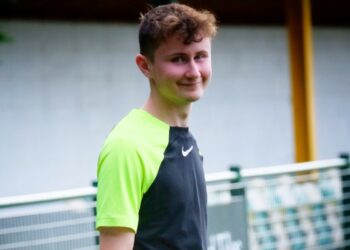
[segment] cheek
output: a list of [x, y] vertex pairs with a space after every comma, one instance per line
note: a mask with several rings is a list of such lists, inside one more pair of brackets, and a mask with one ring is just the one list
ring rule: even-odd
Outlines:
[[212, 72], [211, 64], [209, 63], [205, 65], [203, 65], [202, 72], [202, 76], [205, 80], [209, 80], [211, 78]]
[[164, 65], [164, 66], [158, 69], [159, 74], [161, 77], [162, 78], [172, 79], [179, 78], [183, 72], [182, 71], [180, 67], [176, 67], [171, 65]]

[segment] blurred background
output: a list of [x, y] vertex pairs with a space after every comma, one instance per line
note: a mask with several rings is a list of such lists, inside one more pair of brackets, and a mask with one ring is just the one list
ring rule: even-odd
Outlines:
[[[0, 169], [1, 183], [0, 196], [34, 193], [88, 186], [96, 177], [96, 166], [98, 155], [107, 134], [130, 109], [140, 107], [148, 96], [148, 82], [136, 67], [134, 59], [138, 51], [138, 18], [140, 13], [146, 11], [148, 4], [157, 5], [171, 1], [118, 1], [102, 0], [98, 1], [18, 0], [0, 0]], [[348, 1], [311, 1], [311, 21], [310, 46], [301, 53], [291, 48], [290, 18], [305, 20], [290, 13], [288, 1], [262, 0], [241, 0], [225, 1], [191, 0], [178, 2], [210, 10], [216, 15], [220, 25], [218, 34], [213, 43], [212, 61], [213, 65], [213, 77], [205, 97], [194, 105], [189, 127], [197, 140], [205, 159], [205, 169], [207, 173], [227, 170], [230, 165], [237, 164], [244, 168], [290, 163], [297, 161], [297, 149], [306, 145], [295, 143], [296, 132], [295, 115], [292, 110], [299, 97], [294, 94], [293, 62], [292, 57], [302, 55], [312, 59], [306, 72], [312, 79], [306, 79], [306, 85], [311, 84], [313, 89], [304, 100], [312, 100], [314, 107], [309, 114], [314, 133], [309, 143], [315, 151], [307, 160], [335, 158], [342, 152], [350, 152], [350, 5]]]

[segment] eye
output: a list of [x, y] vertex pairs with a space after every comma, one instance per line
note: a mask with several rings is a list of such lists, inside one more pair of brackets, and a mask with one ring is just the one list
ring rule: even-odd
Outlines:
[[201, 54], [197, 54], [195, 57], [195, 60], [201, 60], [206, 58], [209, 56], [205, 53], [199, 53]]
[[171, 62], [176, 63], [181, 63], [179, 64], [184, 63], [186, 62], [186, 58], [183, 56], [176, 56], [172, 58], [171, 57]]

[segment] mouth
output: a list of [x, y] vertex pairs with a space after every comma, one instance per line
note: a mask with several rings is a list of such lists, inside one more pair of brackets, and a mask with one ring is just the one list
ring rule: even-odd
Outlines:
[[185, 83], [182, 82], [177, 84], [180, 86], [182, 86], [187, 87], [185, 86], [189, 87], [194, 86], [201, 84], [201, 82], [183, 82]]

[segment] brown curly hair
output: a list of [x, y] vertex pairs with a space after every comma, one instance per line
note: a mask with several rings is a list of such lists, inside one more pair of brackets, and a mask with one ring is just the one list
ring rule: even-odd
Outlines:
[[166, 41], [171, 36], [176, 35], [183, 39], [183, 44], [189, 44], [193, 42], [199, 42], [205, 37], [213, 38], [217, 32], [216, 18], [212, 13], [206, 10], [196, 10], [186, 5], [175, 3], [170, 3], [172, 4], [163, 5], [153, 8], [140, 17], [139, 38], [140, 53], [153, 61], [154, 52], [162, 42]]

